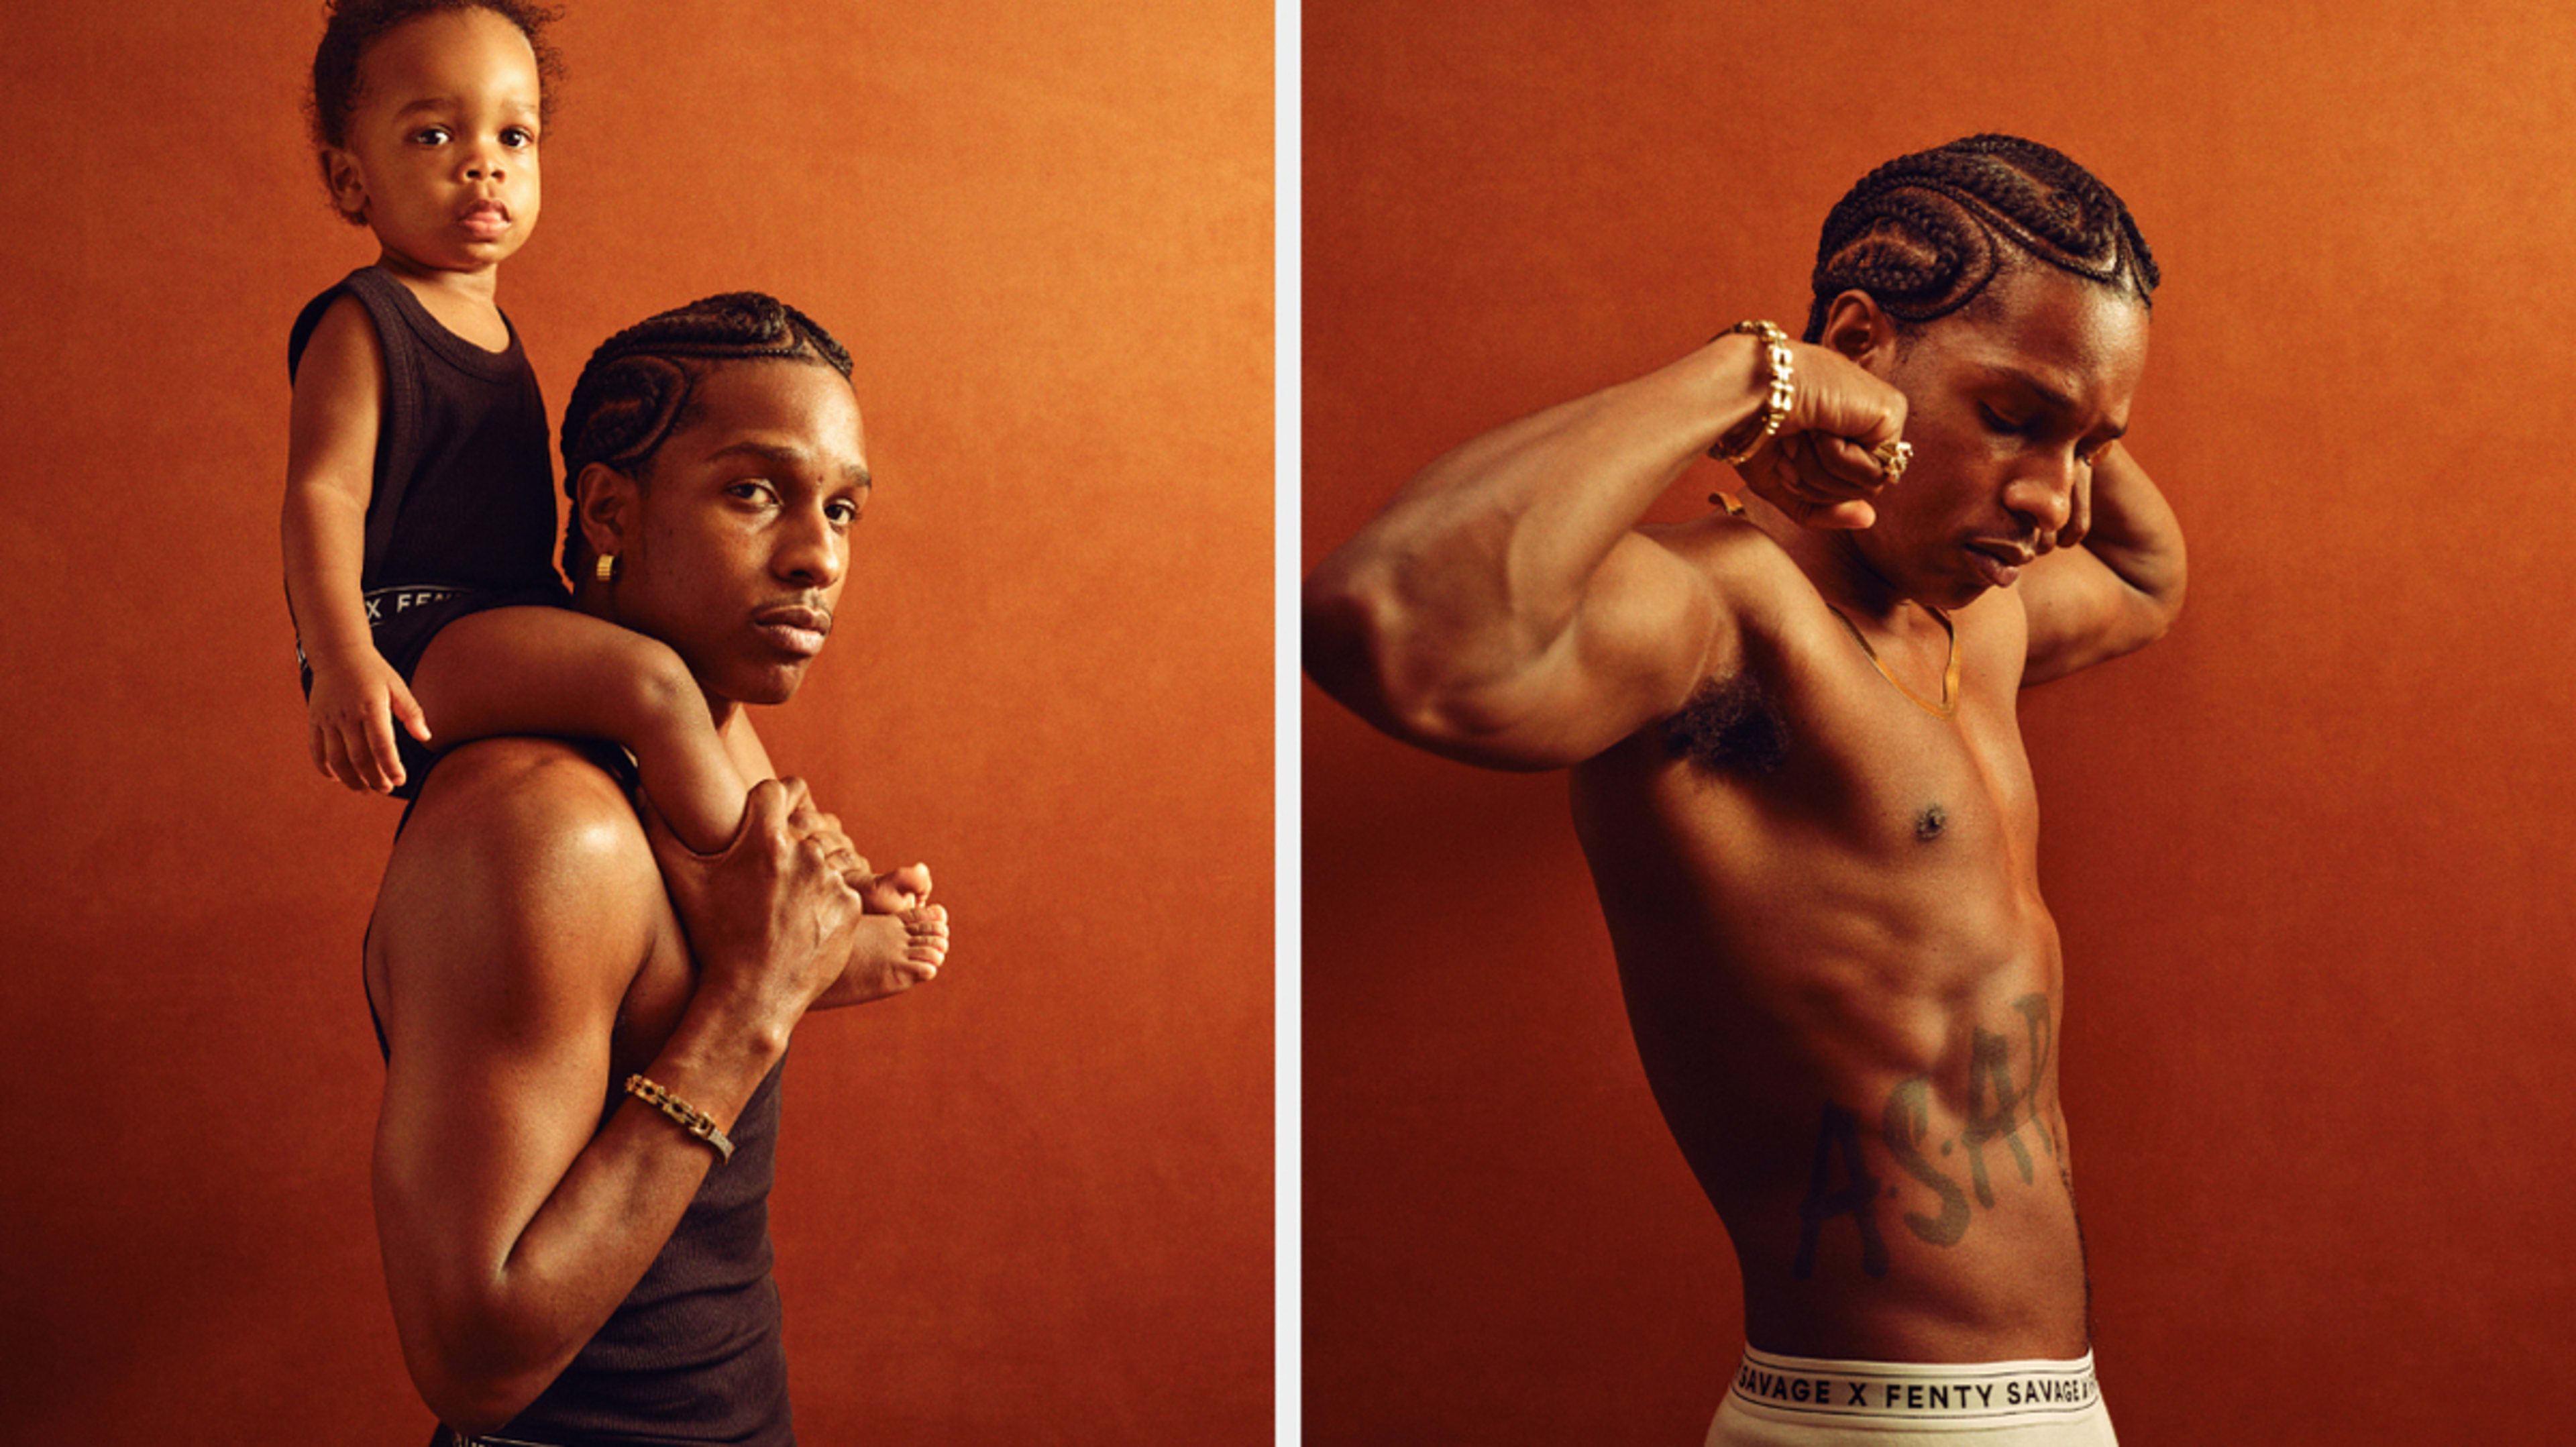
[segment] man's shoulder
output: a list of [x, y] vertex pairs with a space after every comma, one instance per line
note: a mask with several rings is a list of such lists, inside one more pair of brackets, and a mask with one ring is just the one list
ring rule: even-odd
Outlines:
[[[1831, 617], [1822, 610], [1823, 595], [1794, 555], [1754, 520], [1738, 512], [1714, 511], [1682, 523], [1642, 527], [1638, 533], [1682, 562], [1708, 591], [1710, 601], [1748, 641], [1761, 640], [1768, 650], [1795, 652], [1817, 619]], [[1727, 659], [1718, 676], [1732, 676], [1746, 660], [1739, 654]]]
[[597, 906], [633, 917], [663, 898], [656, 863], [623, 782], [585, 747], [555, 739], [512, 737], [470, 742], [443, 756], [423, 786], [396, 844], [386, 892], [445, 896], [450, 907], [468, 903], [594, 914]]
[[508, 737], [473, 741], [443, 755], [423, 787], [405, 829], [406, 838], [416, 831], [445, 834], [469, 830], [478, 837], [517, 837], [585, 848], [611, 857], [632, 851], [650, 868], [650, 853], [624, 782], [589, 746], [552, 738]]
[[1716, 511], [1680, 523], [1642, 526], [1637, 531], [1697, 570], [1712, 586], [1738, 605], [1771, 603], [1783, 597], [1813, 593], [1813, 586], [1794, 557], [1760, 525], [1740, 512]]
[[444, 756], [425, 782], [388, 863], [368, 931], [370, 985], [391, 1007], [386, 1016], [396, 1054], [425, 1040], [506, 1039], [522, 1050], [540, 1039], [584, 1038], [607, 1022], [649, 961], [684, 949], [651, 849], [620, 781], [577, 746], [546, 739], [508, 738], [471, 742]]

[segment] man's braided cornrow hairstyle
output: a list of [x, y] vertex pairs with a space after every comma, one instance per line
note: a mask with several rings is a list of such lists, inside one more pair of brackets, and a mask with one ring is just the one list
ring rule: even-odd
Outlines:
[[[648, 476], [661, 443], [689, 422], [689, 408], [699, 380], [717, 366], [754, 361], [788, 361], [827, 365], [845, 379], [851, 375], [850, 355], [825, 329], [794, 307], [760, 292], [737, 292], [713, 296], [655, 315], [614, 335], [596, 349], [580, 374], [565, 412], [560, 439], [566, 494], [576, 498], [579, 475], [589, 463], [602, 462], [638, 479]], [[580, 541], [577, 512], [568, 527], [563, 556], [567, 574], [574, 572]]]
[[1903, 329], [1936, 320], [1974, 302], [2000, 273], [2032, 259], [2100, 284], [2129, 289], [2146, 305], [2159, 279], [2151, 251], [2119, 196], [2073, 160], [2045, 145], [2004, 135], [1979, 135], [1887, 162], [1862, 179], [1829, 213], [1820, 239], [1805, 341], [1819, 341], [1832, 299], [1850, 289], [1866, 290]]

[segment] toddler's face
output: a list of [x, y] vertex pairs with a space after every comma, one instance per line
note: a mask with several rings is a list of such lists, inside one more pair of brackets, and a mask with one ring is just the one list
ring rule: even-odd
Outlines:
[[326, 152], [336, 202], [345, 213], [362, 214], [392, 260], [435, 271], [485, 272], [516, 251], [534, 228], [540, 201], [538, 166], [540, 83], [533, 50], [514, 24], [492, 12], [477, 8], [431, 14], [406, 23], [377, 41], [361, 61], [359, 98], [347, 127], [347, 147]]

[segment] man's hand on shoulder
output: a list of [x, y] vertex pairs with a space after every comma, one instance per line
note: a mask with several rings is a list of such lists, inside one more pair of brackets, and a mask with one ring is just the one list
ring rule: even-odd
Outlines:
[[836, 866], [834, 853], [848, 851], [836, 825], [826, 833], [803, 780], [768, 778], [750, 790], [742, 828], [723, 852], [712, 856], [693, 854], [673, 836], [658, 814], [646, 808], [647, 835], [700, 970], [699, 1000], [783, 1041], [798, 1019], [838, 980], [867, 909]]
[[[876, 873], [844, 832], [837, 817], [819, 808], [801, 781], [787, 780], [785, 828], [803, 843], [819, 848], [824, 865], [855, 897], [865, 917], [851, 926], [839, 974], [807, 1009], [837, 1008], [892, 997], [937, 976], [949, 949], [948, 910], [929, 901], [933, 881], [927, 866], [919, 863]], [[648, 828], [667, 873], [676, 863], [698, 888], [715, 859], [691, 854], [648, 813]], [[684, 925], [696, 904], [679, 902]]]

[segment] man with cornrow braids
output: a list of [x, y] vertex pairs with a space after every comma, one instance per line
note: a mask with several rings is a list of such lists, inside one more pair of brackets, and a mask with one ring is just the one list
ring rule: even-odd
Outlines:
[[[2184, 598], [2184, 548], [2176, 518], [2121, 442], [2146, 356], [2154, 261], [2119, 198], [2069, 158], [2031, 141], [1982, 135], [1888, 163], [1856, 186], [1825, 222], [1803, 341], [1749, 321], [1663, 369], [1496, 429], [1432, 463], [1306, 584], [1307, 666], [1321, 685], [1386, 733], [1448, 757], [1508, 770], [1571, 767], [1573, 819], [1607, 920], [1640, 1057], [1666, 1122], [1728, 1231], [1741, 1267], [1748, 1350], [1706, 1439], [1714, 1444], [2112, 1443], [2091, 1368], [2088, 1293], [2057, 1080], [2062, 958], [2036, 879], [2037, 805], [2015, 714], [2017, 691], [2139, 648], [2165, 632]], [[1639, 526], [1641, 515], [1704, 453], [1735, 464], [1749, 495], [1678, 527]]]
[[[577, 608], [663, 641], [682, 658], [752, 792], [741, 831], [721, 855], [691, 855], [651, 811], [622, 755], [561, 740], [505, 737], [467, 743], [438, 758], [400, 830], [369, 929], [364, 978], [388, 1064], [373, 1167], [377, 1221], [398, 1333], [413, 1380], [441, 1422], [433, 1443], [794, 1443], [767, 1224], [784, 1052], [807, 1011], [879, 999], [932, 976], [945, 949], [944, 911], [923, 904], [925, 871], [875, 875], [799, 781], [777, 779], [740, 706], [787, 702], [830, 631], [856, 522], [872, 489], [847, 353], [816, 324], [773, 298], [745, 293], [707, 299], [618, 334], [585, 367], [561, 430], [573, 519], [564, 554]], [[923, 949], [894, 959], [852, 948], [868, 913], [902, 914]]]

